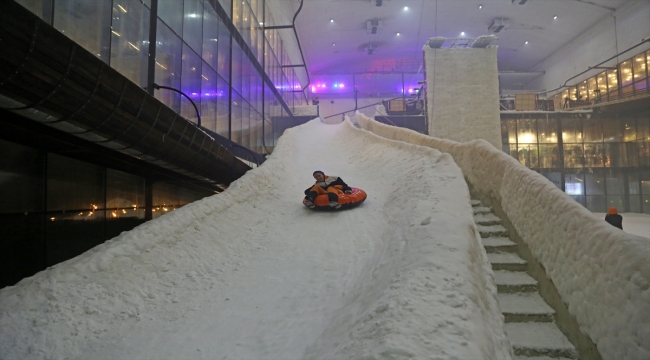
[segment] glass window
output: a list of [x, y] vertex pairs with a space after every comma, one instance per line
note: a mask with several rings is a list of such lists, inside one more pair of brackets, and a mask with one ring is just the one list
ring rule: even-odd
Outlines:
[[242, 103], [241, 129], [241, 136], [239, 144], [244, 146], [250, 148], [250, 106], [247, 101], [243, 100]]
[[603, 72], [597, 75], [596, 78], [598, 90], [598, 94], [597, 95], [600, 99], [607, 94], [608, 90], [607, 83], [607, 76], [606, 71], [603, 71]]
[[44, 154], [35, 149], [10, 142], [0, 140], [0, 183], [0, 200], [0, 213], [18, 213], [39, 211], [43, 211], [44, 181], [43, 176]]
[[149, 86], [147, 77], [149, 37], [149, 9], [144, 6], [139, 0], [120, 0], [113, 8], [113, 22], [111, 34], [111, 66], [134, 83], [141, 87], [145, 87]]
[[595, 91], [598, 89], [596, 83], [596, 77], [593, 77], [588, 79], [587, 84], [588, 82], [588, 94], [587, 98], [590, 100], [595, 100], [597, 97], [598, 91]]
[[218, 134], [228, 138], [229, 126], [229, 87], [226, 81], [219, 76], [217, 79], [217, 89], [216, 93], [217, 101], [217, 125], [216, 131]]
[[104, 209], [104, 169], [98, 166], [69, 158], [50, 153], [48, 154], [47, 177], [47, 211], [56, 211], [71, 210], [84, 211], [84, 214], [79, 216], [95, 216], [94, 210]]
[[593, 118], [591, 119], [587, 119], [583, 121], [584, 131], [584, 138], [585, 136], [584, 143], [591, 142], [603, 142], [602, 127], [602, 123], [598, 120]]
[[109, 219], [116, 218], [135, 218], [144, 219], [145, 211], [144, 212], [145, 200], [145, 183], [144, 178], [112, 169], [107, 169], [106, 178], [106, 207], [109, 212]]
[[607, 210], [607, 205], [606, 198], [603, 194], [602, 196], [586, 196], [587, 209], [588, 209], [593, 212], [606, 212]]
[[518, 159], [521, 164], [529, 168], [536, 168], [539, 166], [538, 157], [538, 149], [537, 145], [523, 144], [520, 143], [518, 147]]
[[[202, 62], [199, 56], [186, 45], [183, 43], [182, 69], [181, 86], [181, 91], [188, 95], [194, 102], [199, 110], [201, 106], [201, 101], [202, 69]], [[186, 97], [181, 97], [181, 115], [192, 122], [197, 123], [198, 121], [196, 110], [190, 101]]]
[[565, 118], [561, 120], [562, 122], [562, 135], [563, 143], [583, 143], [582, 130], [582, 120], [579, 118]]
[[203, 37], [202, 33], [203, 23], [202, 25], [203, 17], [203, 0], [184, 0], [183, 36], [183, 40], [200, 56], [202, 51]]
[[242, 84], [242, 74], [243, 68], [242, 70], [243, 65], [242, 60], [242, 53], [241, 49], [238, 44], [233, 42], [232, 51], [232, 86], [234, 90], [241, 94]]
[[16, 2], [24, 7], [39, 17], [47, 23], [51, 25], [52, 15], [52, 0], [16, 0]]
[[605, 167], [619, 167], [628, 166], [626, 147], [626, 143], [606, 143], [605, 146]]
[[632, 67], [632, 62], [631, 60], [627, 60], [620, 64], [621, 76], [621, 85], [624, 87], [631, 84], [633, 80]]
[[[182, 58], [181, 54], [182, 48], [182, 44], [181, 39], [172, 32], [172, 30], [160, 21], [158, 21], [157, 30], [157, 34], [155, 70], [155, 82], [159, 85], [167, 86], [176, 89], [180, 89], [181, 81], [181, 74]], [[155, 91], [155, 97], [176, 112], [180, 112], [181, 95], [175, 92], [164, 89]]]
[[230, 32], [226, 26], [221, 21], [220, 23], [218, 39], [218, 66], [217, 71], [220, 76], [228, 82], [229, 82], [230, 62]]
[[648, 88], [647, 73], [646, 58], [645, 54], [640, 54], [635, 57], [633, 63], [633, 67], [635, 87], [636, 90], [643, 90]]
[[604, 141], [609, 142], [622, 142], [624, 138], [623, 133], [624, 128], [622, 122], [620, 118], [610, 118], [608, 119], [606, 118], [602, 120], [603, 128], [603, 135]]
[[242, 109], [243, 105], [241, 97], [237, 92], [233, 90], [232, 93], [231, 118], [231, 140], [236, 143], [241, 144], [242, 118]]
[[541, 174], [554, 184], [557, 187], [561, 189], [561, 173], [557, 172], [542, 172]]
[[636, 122], [634, 118], [625, 118], [624, 120], [623, 118], [624, 132], [624, 136], [623, 140], [627, 142], [628, 141], [632, 141], [636, 140], [636, 132], [637, 128], [636, 126]]
[[588, 98], [588, 84], [586, 80], [585, 80], [578, 85], [577, 89], [578, 93], [577, 98], [579, 100], [587, 100]]
[[559, 150], [557, 145], [543, 145], [539, 144], [539, 167], [543, 169], [556, 169], [561, 167], [561, 160]]
[[565, 191], [568, 195], [575, 196], [582, 196], [585, 194], [584, 189], [584, 174], [577, 174], [567, 173], [565, 176]]
[[607, 72], [608, 92], [612, 93], [613, 92], [618, 89], [617, 69], [613, 69], [611, 70], [607, 70]]
[[201, 102], [201, 110], [202, 126], [208, 129], [216, 132], [217, 130], [216, 126], [217, 118], [217, 79], [218, 77], [215, 71], [210, 68], [204, 63], [203, 70], [202, 79]]
[[558, 141], [557, 119], [551, 118], [542, 118], [537, 120], [537, 126], [539, 134], [538, 139], [539, 143], [557, 143]]
[[584, 166], [584, 150], [582, 144], [563, 144], [564, 156], [564, 168], [578, 168]]
[[585, 174], [585, 181], [586, 195], [605, 195], [605, 183], [604, 176], [600, 174]]
[[83, 0], [57, 0], [54, 12], [54, 27], [59, 30], [75, 42], [107, 63], [109, 62], [109, 57], [111, 13], [111, 0], [105, 0], [89, 1]]
[[569, 88], [569, 95], [570, 99], [574, 101], [578, 99], [579, 92], [578, 91], [578, 87], [576, 86], [572, 86], [574, 87]]
[[180, 188], [174, 185], [162, 182], [154, 182], [152, 192], [153, 201], [152, 218], [158, 218], [166, 213], [182, 206], [180, 195]]
[[585, 162], [585, 167], [604, 167], [604, 145], [600, 144], [584, 144]]
[[[183, 1], [158, 1], [158, 17], [174, 32], [179, 36], [183, 35], [182, 34], [183, 23], [183, 17], [179, 16], [179, 14], [183, 14]], [[161, 27], [158, 25], [158, 29]]]
[[206, 6], [204, 11], [203, 30], [203, 45], [202, 58], [212, 69], [217, 70], [218, 68], [218, 49], [219, 45], [218, 41], [219, 25], [220, 22], [218, 16], [211, 6]]

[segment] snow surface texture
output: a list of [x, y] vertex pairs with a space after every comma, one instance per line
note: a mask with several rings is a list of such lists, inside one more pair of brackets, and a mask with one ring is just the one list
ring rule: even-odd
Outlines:
[[[434, 359], [512, 359], [512, 354], [496, 298], [496, 283], [473, 221], [467, 186], [460, 170], [449, 155], [430, 148], [389, 140], [356, 128], [348, 121], [338, 125], [326, 125], [314, 120], [285, 132], [268, 161], [232, 184], [226, 192], [196, 202], [141, 225], [81, 255], [0, 290], [0, 359], [67, 358], [102, 359], [375, 359], [403, 358]], [[313, 184], [312, 172], [318, 169], [342, 177], [349, 185], [362, 188], [370, 195], [364, 204], [352, 210], [328, 213], [310, 211], [301, 204], [304, 189]]]
[[521, 237], [526, 243], [535, 257], [545, 268], [548, 276], [554, 283], [572, 315], [576, 317], [581, 329], [595, 342], [604, 359], [650, 359], [650, 268], [650, 243], [644, 238], [626, 233], [606, 223], [556, 187], [541, 175], [527, 168], [514, 159], [483, 140], [461, 143], [429, 137], [410, 130], [381, 124], [357, 113], [357, 121], [361, 127], [388, 138], [431, 147], [452, 155], [467, 179], [477, 191], [498, 202]]

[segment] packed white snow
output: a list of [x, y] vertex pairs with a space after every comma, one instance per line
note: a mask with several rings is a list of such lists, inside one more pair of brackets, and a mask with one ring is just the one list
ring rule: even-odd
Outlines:
[[[368, 359], [391, 358], [446, 359], [511, 359], [512, 355], [496, 299], [496, 284], [473, 220], [468, 189], [461, 172], [450, 156], [430, 148], [388, 140], [346, 123], [328, 126], [316, 120], [285, 132], [272, 156], [262, 165], [235, 182], [224, 193], [200, 200], [142, 225], [75, 258], [55, 266], [0, 291], [0, 359]], [[362, 188], [369, 194], [366, 202], [356, 209], [328, 213], [311, 211], [301, 204], [304, 190], [312, 184], [314, 169], [342, 177], [350, 186]]]
[[533, 255], [546, 268], [546, 274], [553, 282], [571, 314], [575, 316], [581, 330], [592, 339], [604, 359], [650, 359], [650, 242], [645, 238], [626, 233], [612, 226], [583, 207], [541, 175], [525, 167], [516, 160], [483, 140], [460, 143], [426, 136], [410, 130], [382, 124], [357, 113], [356, 120], [361, 127], [388, 138], [431, 147], [452, 155], [478, 197], [497, 203], [508, 218]]
[[[623, 220], [622, 224], [624, 232], [635, 235], [644, 237], [650, 239], [650, 214], [628, 213], [621, 213]], [[597, 217], [604, 220], [606, 213], [594, 213]]]

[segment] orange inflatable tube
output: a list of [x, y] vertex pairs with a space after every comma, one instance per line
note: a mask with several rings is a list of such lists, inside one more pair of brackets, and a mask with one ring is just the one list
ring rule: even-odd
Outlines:
[[[329, 200], [327, 194], [319, 195], [315, 198], [314, 205], [316, 210], [340, 210], [352, 208], [357, 206], [364, 202], [367, 198], [367, 194], [361, 189], [352, 187], [352, 194], [346, 194], [340, 191], [338, 195], [339, 204], [342, 206], [338, 209], [335, 209], [329, 206]], [[303, 200], [303, 203], [307, 200]]]

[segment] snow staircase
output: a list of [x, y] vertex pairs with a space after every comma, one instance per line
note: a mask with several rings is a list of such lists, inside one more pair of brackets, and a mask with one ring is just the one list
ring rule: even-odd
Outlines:
[[538, 282], [527, 274], [528, 264], [518, 254], [517, 244], [508, 238], [509, 234], [507, 229], [501, 225], [501, 219], [492, 213], [491, 208], [482, 206], [481, 202], [477, 200], [472, 200], [475, 222], [479, 231], [490, 262], [494, 271], [497, 284], [497, 297], [505, 319], [505, 328], [517, 360], [568, 359], [579, 359], [578, 354], [575, 348], [557, 326], [555, 322], [555, 312], [542, 298], [539, 293]]

